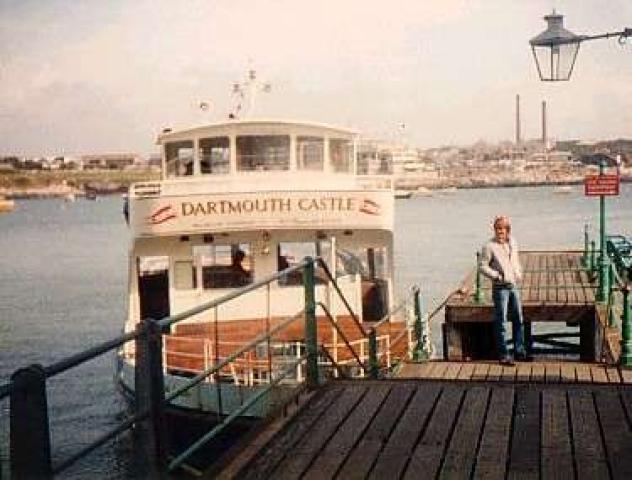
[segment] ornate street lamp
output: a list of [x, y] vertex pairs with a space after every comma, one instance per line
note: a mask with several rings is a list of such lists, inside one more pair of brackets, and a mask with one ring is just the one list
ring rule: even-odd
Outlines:
[[632, 28], [627, 28], [621, 31], [596, 35], [576, 35], [563, 27], [563, 15], [557, 14], [554, 9], [553, 13], [544, 17], [547, 23], [547, 29], [532, 39], [530, 43], [541, 81], [565, 81], [569, 80], [574, 66], [581, 42], [589, 40], [613, 37], [618, 37], [619, 44], [624, 44], [627, 37], [632, 36]]

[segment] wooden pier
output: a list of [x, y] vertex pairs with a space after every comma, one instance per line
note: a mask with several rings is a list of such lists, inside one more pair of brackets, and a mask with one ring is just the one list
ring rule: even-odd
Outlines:
[[[409, 479], [426, 478], [459, 479], [632, 479], [632, 370], [616, 365], [618, 340], [608, 325], [607, 309], [597, 301], [595, 280], [583, 264], [581, 252], [523, 252], [524, 280], [521, 286], [526, 333], [545, 346], [535, 351], [535, 361], [500, 366], [493, 344], [491, 283], [480, 278], [477, 296], [475, 269], [447, 301], [444, 327], [444, 360], [403, 364], [394, 378], [379, 380], [332, 380], [309, 394], [309, 398], [291, 415], [275, 422], [241, 446], [238, 453], [225, 464], [219, 478], [272, 478]], [[573, 333], [537, 335], [535, 324], [539, 322], [558, 322], [576, 328]], [[579, 337], [575, 342], [566, 340], [571, 336]]]
[[512, 479], [516, 478], [543, 479], [632, 479], [632, 386], [622, 382], [615, 388], [608, 384], [553, 383], [419, 380], [335, 381], [320, 389], [296, 414], [281, 425], [270, 439], [262, 444], [255, 439], [221, 474], [220, 478], [320, 479], [325, 478], [356, 479], [373, 478]]
[[[609, 353], [609, 342], [605, 315], [595, 302], [596, 284], [581, 263], [582, 252], [549, 251], [545, 252], [531, 252], [521, 253], [524, 275], [520, 288], [525, 322], [525, 335], [531, 335], [532, 326], [539, 322], [562, 322], [579, 328], [577, 351], [583, 361], [599, 361]], [[491, 299], [491, 282], [482, 276], [481, 298], [477, 299], [475, 292], [475, 270], [463, 282], [460, 289], [451, 295], [446, 305], [445, 322], [443, 327], [444, 357], [449, 360], [486, 359], [497, 358], [493, 341], [492, 324], [493, 307]], [[565, 343], [557, 341], [558, 346]]]

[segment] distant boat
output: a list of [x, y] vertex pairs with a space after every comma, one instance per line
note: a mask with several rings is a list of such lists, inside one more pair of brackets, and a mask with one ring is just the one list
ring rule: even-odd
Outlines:
[[412, 197], [413, 193], [412, 191], [404, 190], [396, 190], [395, 189], [394, 194], [395, 199], [408, 199]]
[[573, 189], [572, 186], [568, 185], [562, 185], [558, 186], [553, 187], [553, 193], [556, 194], [567, 194], [572, 193]]
[[86, 191], [85, 194], [85, 199], [88, 200], [97, 200], [97, 193], [93, 191]]
[[13, 210], [15, 206], [15, 202], [13, 200], [9, 199], [5, 199], [4, 197], [0, 197], [0, 213], [2, 213], [9, 212]]
[[69, 202], [73, 202], [77, 199], [76, 198], [74, 193], [66, 193], [68, 194], [64, 195], [64, 201]]
[[415, 198], [416, 197], [429, 197], [433, 195], [433, 191], [425, 187], [419, 187], [414, 193]]

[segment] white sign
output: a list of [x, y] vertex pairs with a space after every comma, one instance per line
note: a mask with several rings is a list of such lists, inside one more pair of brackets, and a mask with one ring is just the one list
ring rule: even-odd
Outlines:
[[130, 208], [130, 223], [136, 236], [266, 229], [381, 229], [393, 230], [393, 196], [391, 191], [319, 191], [315, 192], [271, 192], [243, 193], [131, 199]]

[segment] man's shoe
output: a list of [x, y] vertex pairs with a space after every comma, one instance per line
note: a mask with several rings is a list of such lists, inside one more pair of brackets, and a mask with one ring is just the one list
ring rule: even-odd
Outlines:
[[515, 366], [515, 364], [512, 358], [508, 356], [505, 356], [500, 359], [499, 363], [504, 366]]
[[532, 355], [520, 352], [515, 355], [515, 359], [518, 361], [523, 362], [531, 362], [533, 361], [533, 357]]

